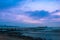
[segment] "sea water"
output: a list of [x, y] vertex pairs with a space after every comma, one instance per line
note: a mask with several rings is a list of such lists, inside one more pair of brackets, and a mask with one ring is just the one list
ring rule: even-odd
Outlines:
[[34, 37], [38, 38], [36, 37], [45, 38], [47, 40], [60, 40], [60, 32], [50, 32], [50, 30], [44, 31], [46, 30], [40, 31], [39, 30], [35, 32], [33, 31], [24, 31], [23, 35], [32, 37], [36, 38]]

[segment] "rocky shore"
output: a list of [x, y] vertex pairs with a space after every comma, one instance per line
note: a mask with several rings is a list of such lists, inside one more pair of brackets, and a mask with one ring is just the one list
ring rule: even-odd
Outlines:
[[28, 36], [21, 35], [24, 34], [18, 31], [13, 29], [14, 30], [10, 29], [12, 30], [5, 30], [1, 31], [0, 29], [0, 40], [46, 40], [45, 38], [41, 38], [39, 37], [40, 38], [35, 38]]

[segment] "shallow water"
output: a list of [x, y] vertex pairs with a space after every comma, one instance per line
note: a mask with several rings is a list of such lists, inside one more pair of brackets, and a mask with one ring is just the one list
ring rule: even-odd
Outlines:
[[59, 33], [57, 32], [51, 32], [47, 31], [49, 32], [40, 31], [36, 32], [30, 31], [25, 31], [23, 35], [27, 36], [36, 37], [45, 38], [47, 40], [60, 40], [60, 31]]

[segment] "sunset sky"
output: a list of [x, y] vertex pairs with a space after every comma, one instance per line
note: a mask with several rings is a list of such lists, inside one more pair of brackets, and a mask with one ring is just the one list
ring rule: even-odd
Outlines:
[[40, 26], [46, 26], [55, 27], [59, 27], [60, 25], [60, 0], [0, 0], [0, 25], [6, 25], [19, 26], [31, 27]]

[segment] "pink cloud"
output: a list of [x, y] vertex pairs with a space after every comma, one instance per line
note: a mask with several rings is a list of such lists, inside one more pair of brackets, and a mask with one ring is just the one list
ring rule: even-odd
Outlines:
[[36, 20], [35, 20], [31, 17], [30, 17], [27, 15], [21, 14], [17, 14], [6, 12], [4, 14], [4, 11], [1, 15], [1, 18], [0, 19], [11, 21], [21, 22], [30, 23], [36, 24], [39, 23], [43, 23], [43, 20], [42, 19]]
[[50, 20], [52, 21], [50, 22], [60, 22], [60, 18], [54, 18]]
[[51, 15], [56, 15], [60, 16], [60, 12], [58, 12]]
[[16, 15], [16, 21], [21, 21], [27, 23], [35, 23], [33, 24], [38, 23], [42, 23], [44, 21], [40, 20], [35, 20], [27, 15]]
[[0, 19], [11, 21], [14, 22], [12, 21], [16, 22], [20, 22], [29, 23], [37, 24], [41, 24], [49, 22], [58, 22], [59, 21], [60, 23], [60, 18], [53, 18], [53, 14], [54, 15], [60, 15], [59, 13], [60, 13], [60, 12], [58, 13], [54, 14], [56, 13], [52, 14], [51, 19], [48, 18], [50, 17], [45, 18], [35, 19], [31, 17], [28, 15], [24, 14], [24, 12], [20, 14], [16, 13], [13, 11], [9, 12], [11, 11], [6, 11], [1, 13]]

